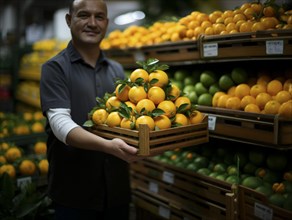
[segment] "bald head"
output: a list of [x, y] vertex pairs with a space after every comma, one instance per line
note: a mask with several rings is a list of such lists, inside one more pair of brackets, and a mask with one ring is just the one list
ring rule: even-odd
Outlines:
[[74, 9], [78, 4], [82, 4], [82, 2], [89, 1], [90, 1], [104, 2], [104, 4], [106, 3], [102, 0], [72, 0], [72, 1], [69, 7], [69, 14], [72, 14], [74, 10]]

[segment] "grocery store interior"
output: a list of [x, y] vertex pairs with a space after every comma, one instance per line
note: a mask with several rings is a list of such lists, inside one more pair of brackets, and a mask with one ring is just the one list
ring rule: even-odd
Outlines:
[[[105, 138], [119, 138], [136, 147], [145, 159], [129, 163], [131, 195], [131, 220], [161, 219], [188, 220], [222, 219], [231, 220], [273, 219], [282, 220], [292, 219], [292, 20], [292, 0], [126, 0], [106, 0], [109, 21], [107, 32], [100, 46], [106, 56], [122, 65], [127, 81], [117, 81], [115, 89], [109, 96], [97, 97], [100, 101], [92, 109], [83, 125], [92, 132]], [[71, 34], [65, 20], [71, 0], [0, 0], [0, 219], [22, 219], [49, 220], [55, 218], [52, 200], [47, 196], [48, 174], [46, 119], [41, 111], [40, 92], [41, 66], [48, 60], [66, 48], [71, 38]], [[102, 122], [95, 120], [93, 112], [103, 107], [109, 119]], [[137, 125], [138, 117], [149, 116], [153, 122], [153, 128], [141, 126]], [[119, 124], [110, 124], [109, 114], [119, 112]], [[145, 97], [138, 100], [133, 87], [144, 88]], [[137, 69], [147, 71], [147, 81], [143, 81], [143, 76], [133, 76]], [[128, 87], [127, 99], [122, 99], [121, 93], [126, 91]], [[124, 119], [131, 120], [128, 125], [122, 124]], [[131, 89], [136, 99], [130, 98]], [[141, 99], [146, 100], [148, 104], [142, 104]], [[148, 109], [149, 101], [154, 108]], [[122, 90], [117, 88], [124, 85]]]

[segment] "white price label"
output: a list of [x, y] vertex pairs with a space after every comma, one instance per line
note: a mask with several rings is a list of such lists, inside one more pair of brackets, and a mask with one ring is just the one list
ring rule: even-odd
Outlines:
[[143, 52], [142, 51], [138, 51], [134, 53], [134, 57], [136, 61], [145, 61], [145, 56]]
[[158, 184], [153, 182], [150, 182], [149, 185], [149, 191], [153, 192], [154, 193], [158, 193], [159, 189]]
[[283, 40], [268, 40], [270, 41], [266, 41], [266, 54], [270, 55], [275, 54], [283, 54], [284, 48], [284, 44]]
[[167, 208], [163, 206], [159, 206], [159, 215], [167, 219], [171, 218], [170, 217], [170, 210]]
[[32, 182], [32, 178], [30, 177], [24, 177], [22, 178], [18, 178], [17, 181], [17, 186], [21, 188], [26, 186], [26, 185], [31, 183]]
[[254, 215], [259, 218], [263, 220], [272, 220], [273, 218], [273, 210], [270, 208], [264, 205], [260, 204], [256, 202], [255, 201], [254, 208]]
[[174, 183], [174, 174], [170, 172], [166, 171], [163, 172], [162, 180], [165, 182], [172, 184]]
[[215, 130], [216, 126], [216, 117], [211, 115], [208, 115], [208, 130], [213, 131]]
[[218, 43], [207, 43], [203, 45], [203, 56], [206, 57], [214, 57], [218, 56]]

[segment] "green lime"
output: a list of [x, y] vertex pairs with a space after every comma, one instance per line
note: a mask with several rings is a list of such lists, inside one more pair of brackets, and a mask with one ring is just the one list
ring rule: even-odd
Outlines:
[[208, 93], [203, 93], [205, 94], [201, 94], [198, 98], [198, 103], [199, 105], [208, 106], [212, 106], [212, 95]]
[[233, 69], [231, 73], [231, 77], [232, 79], [237, 85], [242, 83], [246, 83], [248, 78], [248, 75], [246, 71], [245, 70], [245, 69], [238, 67], [237, 67]]
[[219, 83], [217, 82], [213, 84], [209, 87], [209, 94], [211, 94], [213, 96], [216, 92], [220, 91]]
[[226, 74], [222, 75], [219, 79], [219, 86], [222, 90], [226, 91], [231, 87], [235, 85], [230, 75]]
[[202, 84], [204, 83], [198, 82], [195, 84], [195, 90], [198, 96], [202, 95], [200, 94], [208, 93], [208, 89]]
[[207, 70], [203, 72], [202, 72], [200, 76], [200, 82], [202, 82], [205, 87], [209, 87], [216, 82], [216, 76], [214, 72]]
[[186, 71], [187, 70], [177, 70], [176, 72], [175, 70], [174, 77], [175, 80], [183, 82], [185, 78], [188, 74]]

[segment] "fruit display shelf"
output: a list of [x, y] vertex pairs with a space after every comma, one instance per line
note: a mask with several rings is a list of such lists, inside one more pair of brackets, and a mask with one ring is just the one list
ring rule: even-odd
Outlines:
[[203, 112], [208, 115], [209, 121], [209, 129], [210, 137], [214, 137], [218, 138], [244, 142], [246, 143], [250, 143], [273, 148], [281, 150], [285, 150], [292, 149], [292, 120], [285, 119], [281, 118], [277, 115], [272, 115], [256, 113], [250, 113], [242, 111], [214, 107], [202, 106], [198, 106], [198, 110]]
[[89, 130], [93, 133], [102, 137], [111, 139], [114, 138], [121, 138], [127, 143], [139, 149], [139, 155], [144, 156], [153, 156], [161, 153], [168, 150], [172, 150], [176, 148], [180, 148], [198, 145], [209, 141], [208, 124], [208, 117], [204, 117], [203, 121], [201, 123], [171, 128], [163, 130], [155, 131], [150, 131], [148, 126], [143, 124], [139, 126], [139, 130], [134, 130], [126, 129], [118, 127], [109, 127], [105, 125], [101, 125], [95, 126]]
[[16, 145], [28, 145], [32, 143], [32, 141], [39, 140], [43, 140], [47, 138], [47, 134], [44, 132], [40, 132], [42, 133], [35, 133], [24, 135], [17, 135], [1, 138], [0, 139], [0, 143], [5, 143], [3, 142], [10, 143], [14, 143]]
[[239, 213], [239, 219], [249, 220], [272, 219], [277, 220], [281, 220], [292, 219], [292, 211], [287, 210], [274, 205], [271, 205], [268, 200], [266, 196], [254, 190], [241, 185], [239, 185], [238, 190], [239, 198], [238, 196], [239, 208], [240, 206]]
[[[151, 212], [156, 211], [157, 215], [163, 216], [161, 209], [165, 211], [164, 215], [175, 215], [175, 210], [180, 210], [184, 215], [186, 214], [193, 217], [189, 219], [236, 219], [236, 204], [235, 200], [236, 196], [235, 190], [231, 184], [181, 168], [172, 165], [168, 165], [152, 159], [147, 159], [145, 160], [136, 162], [131, 164], [131, 179], [133, 194], [139, 198], [133, 199], [137, 206], [141, 206]], [[176, 218], [167, 218], [171, 220]]]

